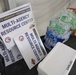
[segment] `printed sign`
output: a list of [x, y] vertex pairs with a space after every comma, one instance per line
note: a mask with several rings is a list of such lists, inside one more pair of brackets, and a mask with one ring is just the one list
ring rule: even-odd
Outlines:
[[[34, 67], [37, 63], [43, 59], [46, 55], [47, 54], [45, 49], [39, 36], [35, 26], [33, 25], [32, 25], [29, 30], [28, 30], [21, 34], [15, 37], [14, 40], [22, 55], [25, 61], [29, 68], [30, 69]], [[33, 28], [33, 26], [34, 26], [34, 27]]]
[[7, 49], [4, 44], [0, 41], [0, 54], [4, 57], [5, 65], [6, 66], [10, 65], [22, 59], [22, 56], [17, 47], [15, 46], [10, 50]]
[[23, 5], [17, 8], [10, 10], [9, 11], [4, 13], [0, 15], [0, 35], [4, 43], [8, 50], [9, 48], [9, 50], [12, 49], [13, 46], [15, 46], [15, 44], [13, 40], [14, 37], [24, 32], [24, 31], [29, 29], [30, 25], [35, 23], [34, 18], [32, 13], [32, 9], [30, 4], [27, 4]]

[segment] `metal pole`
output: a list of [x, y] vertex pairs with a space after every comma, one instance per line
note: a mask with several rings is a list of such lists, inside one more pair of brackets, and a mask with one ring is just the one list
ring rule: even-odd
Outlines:
[[3, 0], [5, 9], [5, 11], [12, 9], [16, 7], [16, 1], [14, 0]]

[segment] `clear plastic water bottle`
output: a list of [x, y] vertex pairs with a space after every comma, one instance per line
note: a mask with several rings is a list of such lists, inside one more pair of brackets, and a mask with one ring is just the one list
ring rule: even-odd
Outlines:
[[64, 36], [60, 35], [60, 33], [56, 31], [52, 28], [48, 26], [47, 29], [46, 34], [44, 39], [45, 39], [44, 45], [50, 50], [55, 46], [57, 42], [62, 42], [62, 43], [66, 42], [69, 38], [71, 33], [71, 31], [66, 33]]
[[45, 42], [44, 43], [46, 47], [50, 50], [55, 46], [57, 42], [63, 42], [65, 39], [60, 38], [58, 35], [58, 33], [51, 28], [49, 27], [47, 27], [47, 31], [44, 39], [45, 39]]

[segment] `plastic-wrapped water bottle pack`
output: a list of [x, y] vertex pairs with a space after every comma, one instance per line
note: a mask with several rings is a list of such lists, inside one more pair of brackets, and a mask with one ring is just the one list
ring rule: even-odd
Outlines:
[[62, 11], [61, 11], [60, 15], [59, 15], [54, 19], [51, 21], [50, 22], [49, 26], [47, 28], [46, 34], [44, 38], [45, 40], [44, 45], [50, 50], [55, 46], [57, 42], [62, 42], [62, 43], [66, 42], [69, 38], [71, 34], [73, 29], [76, 29], [76, 16], [72, 10], [67, 9]]

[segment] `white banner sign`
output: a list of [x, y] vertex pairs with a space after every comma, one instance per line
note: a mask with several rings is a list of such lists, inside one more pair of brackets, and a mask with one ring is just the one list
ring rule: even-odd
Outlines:
[[30, 4], [27, 4], [23, 5], [17, 8], [11, 10], [0, 15], [0, 35], [4, 43], [7, 48], [8, 49], [12, 49], [12, 48], [15, 44], [13, 40], [13, 38], [26, 30], [28, 30], [31, 24], [35, 23], [34, 18], [32, 13], [32, 9]]
[[46, 54], [47, 54], [45, 49], [42, 43], [37, 31], [35, 27], [33, 26], [35, 25], [32, 25], [29, 30], [28, 30], [21, 34], [15, 37], [14, 40], [22, 55], [25, 61], [29, 68], [29, 69], [33, 68], [36, 64], [44, 58]]
[[10, 50], [6, 49], [5, 45], [0, 41], [0, 54], [4, 57], [5, 65], [6, 66], [10, 65], [22, 59], [22, 56], [17, 47], [15, 46]]

